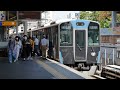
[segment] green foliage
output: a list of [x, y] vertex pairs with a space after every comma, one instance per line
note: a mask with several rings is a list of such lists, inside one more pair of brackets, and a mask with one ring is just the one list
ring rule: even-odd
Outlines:
[[[80, 14], [80, 19], [85, 19], [89, 20], [98, 21], [100, 24], [101, 28], [109, 28], [111, 20], [111, 11], [81, 11]], [[119, 18], [119, 20], [120, 20], [120, 19]]]

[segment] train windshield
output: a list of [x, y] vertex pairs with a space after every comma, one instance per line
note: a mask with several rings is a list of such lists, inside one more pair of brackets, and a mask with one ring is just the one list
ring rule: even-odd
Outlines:
[[99, 45], [99, 24], [94, 22], [92, 22], [89, 24], [88, 31], [88, 45], [90, 46], [94, 46]]
[[60, 26], [60, 46], [72, 46], [73, 44], [72, 45], [73, 39], [73, 33], [72, 26], [70, 22], [64, 22], [66, 23], [62, 23]]

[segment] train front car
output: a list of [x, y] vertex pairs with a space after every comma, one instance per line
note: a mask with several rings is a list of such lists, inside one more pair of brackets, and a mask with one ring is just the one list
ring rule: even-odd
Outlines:
[[96, 64], [97, 63], [97, 59], [98, 53], [100, 50], [100, 28], [99, 23], [95, 22], [93, 22], [91, 21], [88, 26], [88, 34], [87, 38], [88, 36], [87, 43], [88, 41], [87, 48], [88, 46], [87, 53], [87, 62], [85, 63], [90, 64]]
[[71, 22], [73, 29], [73, 48], [74, 56], [75, 66], [78, 66], [79, 63], [83, 64], [84, 66], [84, 64], [87, 60], [87, 29], [89, 22], [86, 20], [75, 20], [71, 21]]
[[98, 53], [100, 50], [100, 40], [99, 29], [100, 31], [99, 27], [99, 23], [95, 22], [96, 21], [85, 20], [81, 20], [77, 19], [79, 20], [72, 20], [68, 22], [61, 23], [60, 26], [60, 38], [59, 36], [60, 44], [60, 51], [62, 55], [63, 59], [63, 63], [67, 65], [67, 64], [70, 65], [70, 64], [73, 65], [78, 66], [80, 63], [85, 65], [86, 64], [88, 65], [96, 63], [96, 59], [98, 55]]

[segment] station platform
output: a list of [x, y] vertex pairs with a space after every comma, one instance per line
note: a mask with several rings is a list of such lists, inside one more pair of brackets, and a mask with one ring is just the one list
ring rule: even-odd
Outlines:
[[0, 79], [95, 79], [86, 75], [84, 75], [78, 71], [74, 70], [74, 69], [62, 64], [60, 64], [60, 63], [50, 59], [44, 60], [43, 61], [40, 57], [36, 57], [32, 60], [28, 60], [24, 61], [21, 59], [20, 59], [16, 62], [10, 63], [8, 62], [8, 58], [6, 57], [0, 57]]

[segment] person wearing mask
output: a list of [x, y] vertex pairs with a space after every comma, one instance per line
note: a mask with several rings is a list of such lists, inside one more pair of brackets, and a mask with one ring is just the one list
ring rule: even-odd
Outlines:
[[26, 46], [27, 56], [27, 60], [30, 60], [31, 54], [31, 48], [32, 50], [30, 40], [30, 35], [26, 41]]
[[30, 59], [32, 60], [33, 55], [34, 57], [34, 51], [33, 53], [34, 49], [34, 42], [32, 38], [33, 37], [29, 37], [28, 39], [30, 43], [30, 44], [29, 48], [28, 46], [29, 49], [28, 53], [29, 51], [28, 56], [29, 54], [28, 59]]
[[14, 61], [15, 63], [18, 59], [20, 51], [21, 45], [20, 39], [19, 36], [16, 36], [15, 39], [15, 46], [13, 51], [13, 55], [15, 59]]
[[45, 35], [43, 35], [43, 39], [41, 39], [41, 44], [42, 54], [42, 58], [45, 59], [46, 59], [46, 52], [48, 45], [47, 40]]
[[13, 57], [13, 52], [15, 44], [14, 39], [13, 40], [12, 36], [9, 37], [8, 45], [7, 50], [8, 48], [8, 54], [9, 62], [12, 63]]
[[22, 54], [24, 60], [26, 60], [27, 56], [27, 35], [25, 35], [23, 36], [22, 45], [23, 47], [22, 52], [23, 56]]

